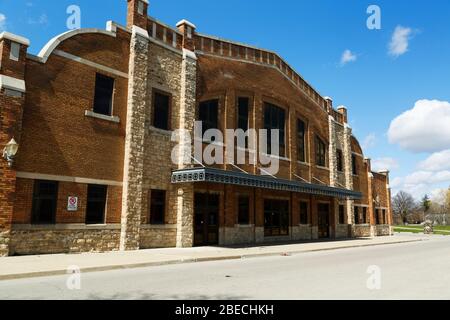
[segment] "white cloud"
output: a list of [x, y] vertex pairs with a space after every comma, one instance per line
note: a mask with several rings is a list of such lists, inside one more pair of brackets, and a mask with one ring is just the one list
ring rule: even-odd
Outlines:
[[347, 49], [347, 50], [344, 51], [341, 57], [341, 65], [343, 66], [350, 62], [353, 62], [357, 60], [357, 55], [352, 53], [351, 51]]
[[446, 170], [436, 172], [426, 171], [418, 171], [411, 174], [405, 177], [398, 177], [394, 178], [391, 182], [391, 188], [397, 191], [402, 190], [412, 194], [416, 199], [420, 199], [422, 197], [426, 194], [430, 194], [436, 193], [437, 187], [439, 184], [443, 185], [450, 184], [450, 171]]
[[395, 159], [387, 157], [385, 158], [380, 158], [373, 160], [372, 161], [372, 170], [378, 172], [382, 170], [387, 170], [391, 171], [393, 169], [397, 169], [399, 166], [398, 162]]
[[4, 31], [6, 28], [6, 16], [4, 14], [0, 13], [0, 32]]
[[408, 51], [409, 43], [409, 41], [412, 35], [412, 29], [410, 28], [406, 28], [401, 26], [397, 26], [394, 31], [391, 41], [389, 45], [389, 54], [394, 57], [398, 57], [404, 54]]
[[33, 25], [48, 25], [48, 16], [44, 13], [37, 18], [38, 19], [30, 18], [28, 20], [28, 24]]
[[376, 135], [374, 133], [370, 133], [372, 134], [367, 135], [364, 139], [362, 143], [362, 148], [364, 149], [368, 149], [374, 146], [376, 142]]
[[424, 152], [439, 152], [443, 150], [450, 149], [450, 103], [445, 101], [431, 100], [418, 100], [413, 108], [405, 112], [393, 120], [388, 131], [389, 142], [395, 144], [399, 144], [403, 149], [417, 153]]
[[420, 163], [418, 167], [422, 170], [435, 171], [450, 170], [450, 148], [449, 150], [445, 150], [440, 152], [437, 152], [428, 157], [428, 158]]

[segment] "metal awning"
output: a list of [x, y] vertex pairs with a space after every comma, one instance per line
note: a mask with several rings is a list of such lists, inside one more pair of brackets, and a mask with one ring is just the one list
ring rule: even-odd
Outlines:
[[278, 179], [273, 177], [248, 174], [242, 172], [230, 171], [204, 167], [206, 168], [192, 168], [173, 171], [171, 180], [173, 184], [184, 183], [207, 182], [211, 183], [226, 184], [275, 190], [294, 192], [333, 197], [356, 200], [362, 198], [362, 193], [351, 190], [302, 182], [283, 179]]

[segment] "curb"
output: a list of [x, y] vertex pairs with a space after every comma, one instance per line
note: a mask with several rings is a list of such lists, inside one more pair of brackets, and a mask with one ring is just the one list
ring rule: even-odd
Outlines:
[[[146, 263], [138, 263], [123, 265], [115, 265], [79, 268], [81, 273], [87, 273], [107, 271], [121, 270], [142, 268], [169, 265], [175, 265], [189, 263], [195, 263], [221, 261], [246, 259], [270, 257], [284, 255], [288, 256], [301, 254], [304, 253], [330, 251], [344, 249], [381, 246], [386, 245], [401, 244], [428, 241], [428, 239], [413, 239], [415, 240], [398, 241], [386, 243], [351, 245], [339, 247], [322, 248], [302, 250], [262, 253], [246, 254], [230, 256], [224, 256], [193, 258], [186, 258], [163, 261], [150, 262]], [[0, 275], [0, 281], [42, 277], [64, 275], [68, 275], [66, 268], [63, 270], [55, 270], [31, 272], [16, 274]]]

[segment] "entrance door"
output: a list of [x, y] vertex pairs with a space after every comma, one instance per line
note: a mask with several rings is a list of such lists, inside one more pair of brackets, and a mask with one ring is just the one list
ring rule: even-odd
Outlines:
[[330, 208], [329, 204], [318, 204], [318, 233], [319, 239], [329, 238], [330, 236]]
[[219, 241], [219, 195], [210, 194], [196, 193], [195, 198], [194, 213], [195, 215], [194, 245], [197, 246], [218, 245]]

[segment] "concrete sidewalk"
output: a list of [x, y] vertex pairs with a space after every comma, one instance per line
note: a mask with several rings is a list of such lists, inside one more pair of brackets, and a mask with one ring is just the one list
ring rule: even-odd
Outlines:
[[289, 255], [309, 252], [361, 247], [404, 243], [421, 241], [425, 241], [429, 237], [422, 235], [403, 235], [397, 234], [396, 236], [333, 241], [322, 241], [303, 243], [287, 244], [232, 248], [228, 247], [204, 247], [180, 249], [176, 248], [143, 250], [138, 251], [98, 253], [66, 254], [13, 257], [0, 258], [0, 280], [4, 280], [66, 274], [69, 267], [74, 266], [78, 267], [81, 272], [88, 272], [145, 267], [173, 264], [226, 260], [282, 255]]

